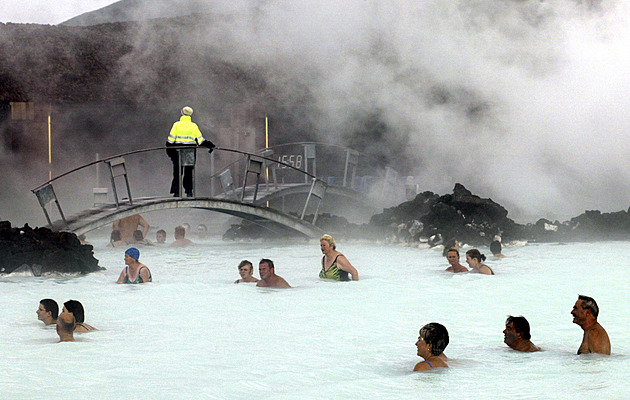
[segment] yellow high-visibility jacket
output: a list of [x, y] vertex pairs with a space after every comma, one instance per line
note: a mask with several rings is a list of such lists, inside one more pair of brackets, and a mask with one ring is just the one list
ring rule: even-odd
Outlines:
[[191, 121], [191, 116], [183, 115], [180, 120], [174, 123], [166, 142], [172, 144], [191, 145], [201, 145], [205, 140], [197, 125]]

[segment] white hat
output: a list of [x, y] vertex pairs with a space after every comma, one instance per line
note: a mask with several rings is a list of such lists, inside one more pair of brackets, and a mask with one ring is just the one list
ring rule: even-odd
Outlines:
[[193, 113], [193, 109], [191, 107], [187, 106], [186, 106], [181, 109], [181, 114], [184, 115], [191, 116]]

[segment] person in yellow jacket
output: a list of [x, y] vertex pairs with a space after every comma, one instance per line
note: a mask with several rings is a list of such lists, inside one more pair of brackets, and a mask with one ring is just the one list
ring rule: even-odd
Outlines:
[[[181, 115], [180, 120], [174, 123], [167, 139], [166, 147], [179, 146], [189, 146], [193, 147], [200, 146], [208, 147], [210, 154], [214, 150], [215, 146], [211, 141], [204, 139], [197, 125], [190, 120], [193, 113], [193, 108], [186, 106], [181, 109]], [[173, 178], [170, 191], [175, 197], [179, 197], [179, 179], [180, 171], [179, 158], [177, 149], [167, 148], [167, 155], [171, 158], [173, 165]], [[183, 187], [188, 197], [192, 197], [193, 181], [193, 172], [194, 166], [185, 166], [182, 173], [183, 179]]]

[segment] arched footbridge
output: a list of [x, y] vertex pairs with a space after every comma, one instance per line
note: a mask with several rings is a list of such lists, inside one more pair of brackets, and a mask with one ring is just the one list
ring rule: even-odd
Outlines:
[[[213, 165], [217, 155], [228, 164], [217, 173], [212, 173], [202, 188], [211, 191], [209, 195], [197, 195], [198, 177], [193, 177], [193, 195], [188, 197], [145, 196], [132, 197], [131, 175], [135, 175], [127, 159], [150, 154], [159, 154], [162, 158], [166, 147], [159, 147], [128, 152], [88, 163], [51, 179], [32, 190], [37, 197], [50, 227], [57, 231], [63, 230], [81, 234], [106, 226], [119, 219], [136, 214], [165, 210], [189, 208], [207, 210], [235, 216], [259, 225], [279, 235], [296, 235], [308, 237], [318, 237], [324, 232], [315, 225], [322, 202], [335, 197], [344, 198], [359, 207], [372, 208], [369, 197], [352, 187], [354, 179], [358, 153], [348, 149], [343, 177], [338, 185], [290, 163], [273, 158], [273, 149], [264, 149], [257, 153], [217, 147], [210, 157]], [[105, 166], [111, 184], [111, 188], [87, 188], [93, 190], [94, 204], [67, 216], [63, 209], [69, 204], [76, 207], [74, 198], [79, 197], [77, 193], [66, 193], [70, 191], [79, 191], [83, 185], [72, 185], [73, 181], [82, 181], [75, 177], [100, 165]], [[181, 165], [194, 165], [197, 161], [197, 148], [177, 147]], [[297, 210], [287, 211], [282, 207], [274, 207], [274, 200], [297, 195], [300, 203]], [[277, 176], [280, 169], [292, 178], [283, 177], [280, 182]], [[53, 213], [59, 216], [54, 222], [50, 217]], [[61, 194], [67, 195], [62, 207]], [[164, 182], [170, 181], [170, 176], [159, 181]], [[171, 163], [161, 158], [160, 164]], [[146, 186], [140, 192], [146, 195]]]

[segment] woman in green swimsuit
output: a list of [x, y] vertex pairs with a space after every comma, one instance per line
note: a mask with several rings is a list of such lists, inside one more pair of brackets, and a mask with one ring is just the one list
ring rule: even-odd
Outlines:
[[348, 275], [351, 275], [353, 281], [359, 281], [359, 275], [357, 271], [343, 254], [337, 251], [335, 242], [331, 235], [325, 234], [320, 239], [320, 246], [321, 250], [324, 255], [322, 259], [322, 268], [319, 274], [320, 279], [328, 279], [340, 281], [349, 281], [350, 279]]

